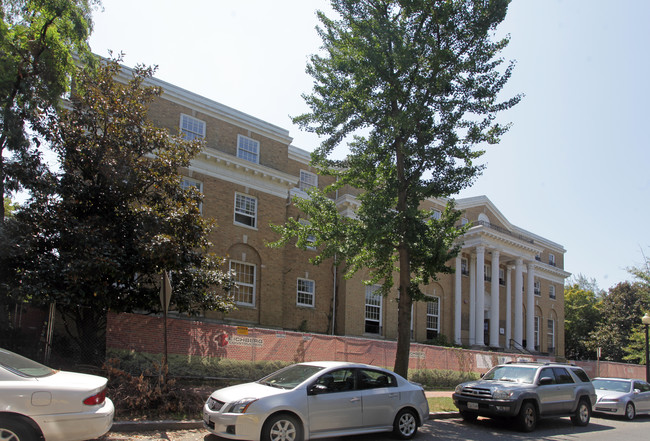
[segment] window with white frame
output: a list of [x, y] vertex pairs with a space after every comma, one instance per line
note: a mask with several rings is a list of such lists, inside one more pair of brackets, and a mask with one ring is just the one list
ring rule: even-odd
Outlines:
[[242, 135], [238, 135], [237, 157], [254, 163], [259, 163], [259, 157], [260, 145], [259, 141], [253, 139]]
[[427, 339], [430, 340], [435, 338], [439, 335], [440, 327], [440, 297], [429, 297], [427, 300], [427, 312], [426, 323]]
[[180, 126], [182, 137], [186, 140], [193, 140], [199, 138], [205, 138], [206, 130], [206, 125], [204, 121], [198, 119], [191, 116], [185, 114], [181, 114]]
[[[184, 177], [182, 177], [181, 182], [181, 188], [184, 190], [188, 190], [191, 188], [196, 188], [199, 192], [203, 193], [202, 186], [202, 182], [190, 178]], [[202, 203], [200, 203], [199, 206], [199, 211], [202, 212]]]
[[547, 327], [548, 327], [547, 331], [548, 345], [547, 350], [549, 354], [554, 355], [555, 353], [555, 322], [553, 319], [549, 319], [547, 323]]
[[555, 258], [554, 254], [550, 254], [549, 252], [549, 261], [548, 263], [553, 266], [557, 265], [556, 264]]
[[318, 176], [315, 174], [304, 170], [300, 170], [300, 174], [299, 189], [305, 191], [311, 188], [317, 187], [318, 183]]
[[549, 298], [552, 299], [556, 299], [555, 286], [551, 284], [550, 286], [549, 284]]
[[539, 280], [535, 280], [534, 283], [534, 295], [537, 296], [541, 296], [541, 283]]
[[535, 350], [539, 352], [540, 344], [540, 317], [535, 315], [534, 320], [534, 340]]
[[[315, 246], [314, 246], [316, 239], [315, 235], [311, 235], [311, 234], [307, 236], [307, 241], [309, 245], [306, 247], [311, 250], [315, 250]], [[308, 226], [310, 225], [310, 222], [304, 219], [300, 219], [299, 221], [301, 225]]]
[[461, 274], [467, 276], [469, 275], [469, 263], [467, 258], [461, 258]]
[[256, 228], [257, 204], [257, 199], [247, 195], [236, 193], [235, 196], [235, 201], [234, 220], [235, 224]]
[[315, 281], [301, 278], [297, 278], [297, 304], [301, 306], [307, 306], [314, 307], [315, 291]]
[[485, 264], [484, 267], [484, 281], [486, 281], [490, 282], [491, 280], [491, 265], [487, 264]]
[[235, 286], [233, 287], [231, 292], [236, 303], [240, 305], [255, 306], [256, 282], [256, 266], [254, 265], [243, 262], [231, 260], [230, 263], [230, 271], [234, 273]]
[[432, 212], [432, 219], [439, 220], [440, 220], [442, 216], [442, 212], [440, 210], [434, 209]]
[[466, 217], [462, 217], [461, 220], [461, 226], [463, 226], [469, 223], [469, 221]]
[[499, 284], [503, 286], [505, 286], [505, 272], [503, 268], [500, 268], [499, 271]]
[[380, 287], [376, 285], [366, 287], [365, 302], [365, 333], [374, 334], [381, 334], [382, 330], [382, 322], [381, 318], [382, 314], [382, 296], [376, 292], [379, 291]]

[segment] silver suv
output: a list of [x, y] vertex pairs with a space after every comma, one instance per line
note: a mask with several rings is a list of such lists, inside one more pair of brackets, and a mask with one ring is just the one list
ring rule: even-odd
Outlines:
[[474, 421], [478, 416], [497, 417], [516, 417], [521, 430], [528, 432], [533, 431], [539, 418], [570, 416], [574, 425], [585, 426], [589, 423], [592, 409], [596, 402], [596, 396], [594, 387], [585, 371], [574, 365], [558, 363], [541, 363], [518, 362], [495, 366], [479, 380], [463, 383], [457, 386], [453, 395], [453, 401], [465, 421]]

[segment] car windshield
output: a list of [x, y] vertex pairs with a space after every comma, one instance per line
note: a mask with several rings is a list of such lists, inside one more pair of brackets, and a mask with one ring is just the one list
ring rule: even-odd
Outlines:
[[13, 373], [25, 377], [45, 377], [56, 372], [50, 368], [27, 358], [4, 349], [0, 349], [0, 366], [1, 366]]
[[506, 381], [520, 383], [533, 383], [536, 371], [536, 367], [514, 366], [497, 366], [491, 370], [482, 377], [483, 380]]
[[621, 392], [630, 392], [631, 382], [628, 381], [618, 380], [594, 379], [592, 382], [596, 390], [603, 390]]
[[286, 389], [292, 389], [309, 378], [316, 373], [325, 368], [321, 366], [306, 365], [298, 364], [296, 365], [289, 366], [259, 380], [258, 383], [270, 386]]

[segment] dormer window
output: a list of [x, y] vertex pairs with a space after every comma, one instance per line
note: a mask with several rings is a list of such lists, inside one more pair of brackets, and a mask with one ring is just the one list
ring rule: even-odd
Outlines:
[[257, 164], [259, 163], [259, 159], [260, 145], [259, 141], [253, 139], [242, 135], [238, 135], [237, 157]]

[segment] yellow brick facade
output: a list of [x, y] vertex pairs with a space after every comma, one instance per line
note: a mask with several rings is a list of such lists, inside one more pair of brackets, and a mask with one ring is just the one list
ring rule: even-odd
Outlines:
[[[395, 291], [375, 305], [366, 305], [366, 286], [362, 284], [364, 274], [357, 274], [347, 281], [329, 260], [316, 267], [307, 261], [317, 253], [312, 250], [303, 251], [291, 244], [282, 249], [271, 249], [266, 244], [277, 239], [269, 224], [283, 224], [288, 217], [300, 215], [290, 202], [293, 195], [303, 194], [299, 189], [301, 171], [316, 172], [309, 165], [309, 153], [293, 146], [288, 131], [169, 84], [160, 82], [165, 94], [150, 107], [150, 118], [155, 124], [178, 132], [183, 114], [203, 122], [205, 130], [205, 148], [182, 173], [189, 180], [200, 185], [204, 196], [202, 215], [216, 220], [217, 225], [211, 237], [215, 253], [226, 257], [228, 262], [254, 272], [244, 298], [253, 299], [227, 315], [208, 311], [204, 313], [205, 318], [225, 323], [351, 336], [361, 336], [394, 340], [397, 336], [397, 304]], [[564, 314], [563, 283], [568, 274], [563, 270], [565, 250], [559, 245], [510, 224], [486, 197], [457, 200], [457, 206], [473, 226], [467, 234], [460, 256], [449, 263], [459, 274], [440, 275], [440, 279], [421, 289], [434, 301], [416, 303], [413, 308], [412, 341], [424, 342], [437, 335], [442, 336], [448, 341], [466, 346], [493, 346], [499, 348], [527, 347], [541, 353], [564, 354]], [[236, 196], [255, 203], [254, 226], [241, 224], [235, 217]], [[241, 136], [259, 143], [258, 162], [252, 162], [238, 157], [238, 143]], [[497, 285], [486, 279], [482, 284], [476, 279], [482, 272], [476, 262], [483, 260], [485, 269], [497, 261], [504, 279]], [[357, 189], [342, 189], [338, 194], [341, 213], [350, 213], [356, 202]], [[514, 286], [521, 286], [522, 292], [520, 319], [516, 317]], [[491, 306], [491, 290], [498, 285], [498, 320]], [[423, 207], [444, 210], [445, 200], [432, 200], [423, 202]], [[299, 297], [299, 283], [314, 287], [312, 295]], [[531, 303], [534, 310], [532, 316], [537, 328], [529, 326]], [[530, 286], [539, 287], [539, 295], [527, 293]], [[496, 338], [488, 333], [496, 326], [499, 331]], [[322, 187], [327, 184], [319, 175], [317, 184]], [[483, 302], [483, 316], [475, 307]], [[534, 335], [535, 343], [531, 344], [525, 337]], [[532, 272], [534, 280], [531, 286], [527, 279]], [[486, 325], [484, 338], [479, 333]]]

